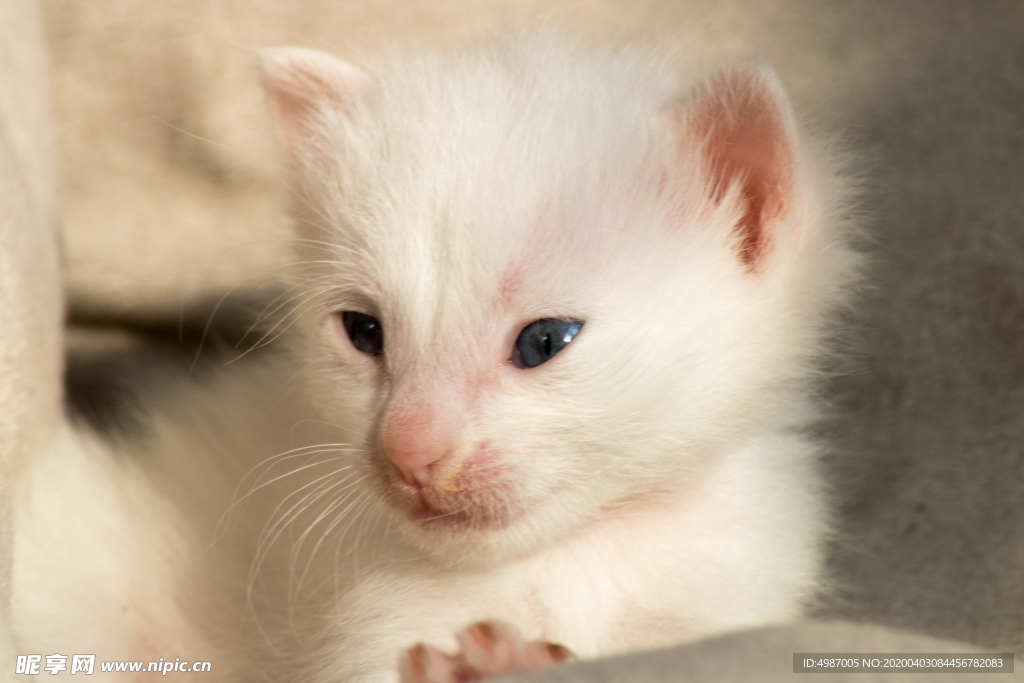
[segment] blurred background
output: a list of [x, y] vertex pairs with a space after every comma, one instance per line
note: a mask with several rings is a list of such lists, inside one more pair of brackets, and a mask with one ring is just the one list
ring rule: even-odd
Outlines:
[[[834, 416], [821, 430], [831, 447], [826, 464], [840, 519], [828, 562], [834, 590], [817, 608], [818, 614], [890, 625], [994, 647], [1017, 647], [1024, 636], [1024, 3], [1015, 1], [889, 0], [464, 0], [164, 0], [158, 4], [133, 0], [47, 0], [43, 6], [53, 77], [70, 322], [78, 329], [100, 326], [168, 332], [205, 327], [204, 305], [230, 289], [256, 300], [287, 261], [287, 193], [280, 179], [277, 151], [256, 69], [255, 48], [291, 44], [326, 50], [358, 63], [393, 49], [461, 44], [537, 21], [555, 23], [596, 42], [641, 41], [690, 69], [759, 56], [778, 70], [803, 123], [839, 132], [865, 180], [861, 211], [873, 263], [864, 290], [848, 316], [851, 361], [837, 362], [824, 390]], [[72, 332], [69, 383], [73, 400], [89, 393], [92, 410], [111, 410], [126, 375], [146, 376], [159, 355], [118, 350], [117, 362], [97, 362], [97, 349]], [[220, 315], [225, 327], [246, 325], [242, 318]]]

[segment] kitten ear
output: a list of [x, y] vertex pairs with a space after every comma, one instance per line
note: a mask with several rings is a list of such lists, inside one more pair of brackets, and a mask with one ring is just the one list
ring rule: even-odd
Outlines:
[[318, 114], [327, 109], [343, 110], [355, 104], [374, 88], [375, 82], [370, 76], [356, 66], [323, 52], [303, 48], [286, 47], [259, 50], [264, 84], [271, 98], [277, 121], [285, 146], [294, 157], [299, 151], [303, 140], [307, 138]]
[[690, 161], [694, 144], [704, 178], [704, 190], [710, 200], [717, 204], [732, 196], [741, 203], [736, 227], [739, 258], [750, 271], [757, 271], [775, 243], [779, 227], [792, 211], [796, 178], [796, 144], [791, 110], [777, 77], [768, 67], [747, 66], [728, 69], [714, 76], [696, 89], [686, 101], [678, 104], [673, 120], [683, 125], [683, 143], [691, 149]]

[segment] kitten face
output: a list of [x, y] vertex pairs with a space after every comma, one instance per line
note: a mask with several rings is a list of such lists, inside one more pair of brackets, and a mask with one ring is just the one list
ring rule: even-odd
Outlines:
[[772, 408], [771, 400], [799, 371], [810, 337], [793, 296], [801, 221], [788, 110], [770, 75], [758, 70], [728, 72], [682, 95], [662, 72], [625, 55], [593, 54], [540, 41], [498, 52], [404, 62], [375, 80], [326, 55], [291, 49], [267, 55], [265, 69], [304, 206], [298, 214], [314, 321], [318, 370], [326, 417], [359, 435], [372, 485], [410, 522], [403, 529], [418, 545], [451, 561], [492, 561], [531, 549], [632, 498], [680, 486], [722, 448], [758, 428]]

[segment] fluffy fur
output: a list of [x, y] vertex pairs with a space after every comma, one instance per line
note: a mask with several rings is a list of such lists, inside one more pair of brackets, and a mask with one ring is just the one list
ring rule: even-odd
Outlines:
[[[13, 621], [25, 647], [137, 660], [179, 656], [213, 660], [227, 678], [245, 678], [254, 666], [276, 679], [392, 681], [399, 651], [420, 640], [451, 647], [453, 631], [476, 619], [496, 617], [587, 656], [677, 642], [721, 631], [793, 618], [816, 589], [828, 512], [815, 462], [818, 449], [803, 433], [815, 416], [809, 392], [828, 317], [852, 279], [856, 259], [845, 245], [844, 190], [832, 167], [797, 134], [776, 77], [759, 65], [730, 68], [703, 79], [683, 79], [641, 53], [592, 49], [546, 34], [512, 39], [477, 51], [404, 57], [368, 73], [321, 53], [288, 49], [264, 53], [264, 75], [279, 121], [296, 197], [297, 254], [290, 350], [277, 360], [221, 373], [206, 386], [182, 388], [150, 412], [146, 438], [115, 448], [69, 429], [34, 466], [19, 514]], [[523, 326], [537, 319], [569, 316], [586, 321], [581, 334], [550, 362], [526, 371], [510, 364], [511, 348]], [[384, 327], [385, 353], [377, 359], [355, 350], [338, 320], [346, 309], [376, 316]], [[53, 568], [58, 549], [73, 547], [77, 572]], [[411, 478], [403, 467], [414, 459], [430, 476]]]

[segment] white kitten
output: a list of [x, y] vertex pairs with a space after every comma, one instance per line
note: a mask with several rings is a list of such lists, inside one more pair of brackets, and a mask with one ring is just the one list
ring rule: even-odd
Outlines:
[[[401, 660], [413, 681], [514, 669], [473, 649], [476, 636], [516, 639], [502, 625], [452, 634], [476, 620], [496, 618], [516, 625], [527, 638], [558, 642], [584, 657], [664, 644], [796, 616], [816, 588], [828, 517], [813, 444], [802, 432], [813, 418], [809, 394], [829, 310], [840, 301], [856, 267], [838, 211], [845, 191], [833, 171], [798, 143], [788, 105], [774, 76], [762, 67], [730, 68], [699, 82], [680, 82], [667, 67], [631, 51], [594, 50], [548, 35], [512, 38], [486, 50], [400, 59], [371, 75], [323, 53], [287, 48], [264, 53], [264, 75], [279, 122], [298, 200], [300, 314], [289, 354], [264, 366], [232, 366], [207, 387], [182, 388], [149, 411], [146, 439], [113, 447], [68, 429], [34, 463], [18, 505], [12, 620], [23, 647], [116, 659], [209, 658], [223, 679], [394, 681], [401, 651], [424, 641]], [[531, 651], [557, 661], [564, 653], [543, 648]]]
[[427, 554], [416, 562], [379, 561], [339, 599], [319, 681], [385, 679], [397, 646], [420, 640], [452, 646], [450, 631], [472, 620], [496, 616], [521, 627], [528, 637], [557, 641], [586, 656], [675, 642], [723, 630], [795, 617], [816, 587], [827, 514], [812, 443], [801, 432], [812, 416], [806, 396], [827, 310], [840, 299], [855, 264], [835, 212], [840, 183], [798, 143], [789, 107], [775, 77], [763, 67], [729, 68], [698, 84], [680, 83], [664, 66], [627, 51], [593, 51], [551, 36], [511, 39], [489, 49], [451, 55], [421, 55], [386, 66], [373, 76], [323, 53], [288, 48], [264, 52], [264, 68], [291, 168], [313, 312], [306, 316], [323, 416], [352, 430], [367, 485], [398, 512], [400, 537], [379, 538], [398, 549], [405, 540]]

